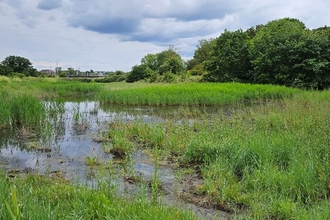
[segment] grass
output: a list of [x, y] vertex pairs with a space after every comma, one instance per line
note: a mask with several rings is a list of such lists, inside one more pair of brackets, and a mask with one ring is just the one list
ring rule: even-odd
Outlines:
[[44, 106], [40, 101], [40, 100], [31, 96], [26, 95], [16, 96], [12, 96], [8, 95], [6, 91], [2, 91], [2, 95], [0, 97], [0, 129], [18, 127], [16, 128], [28, 127], [32, 129], [35, 129], [39, 127], [45, 122], [46, 116]]
[[[284, 87], [265, 85], [250, 85], [234, 83], [218, 84], [202, 84], [192, 83], [171, 85], [167, 84], [159, 84], [155, 85], [142, 83], [133, 84], [117, 83], [110, 84], [82, 83], [56, 79], [12, 79], [0, 77], [0, 128], [4, 129], [13, 124], [31, 127], [40, 126], [45, 117], [43, 106], [38, 98], [45, 98], [63, 96], [93, 95], [106, 102], [135, 105], [223, 105], [236, 104], [225, 114], [202, 114], [188, 108], [182, 108], [176, 118], [167, 120], [163, 123], [146, 124], [140, 121], [130, 122], [117, 121], [112, 123], [106, 137], [109, 141], [109, 151], [118, 152], [125, 157], [138, 148], [143, 148], [156, 155], [156, 162], [168, 159], [182, 167], [192, 167], [197, 171], [201, 171], [204, 181], [198, 192], [206, 195], [221, 207], [233, 212], [233, 219], [330, 219], [330, 145], [330, 91], [313, 91], [305, 92]], [[86, 219], [110, 218], [125, 219], [129, 218], [140, 219], [171, 219], [178, 214], [178, 219], [192, 219], [191, 215], [183, 214], [177, 210], [149, 203], [144, 197], [127, 199], [120, 199], [104, 184], [95, 190], [33, 176], [17, 182], [11, 182], [1, 173], [0, 193], [3, 204], [0, 208], [0, 216], [9, 219], [21, 215], [23, 219], [75, 219], [79, 218]], [[251, 105], [244, 105], [247, 101]]]
[[160, 106], [169, 105], [224, 105], [247, 101], [256, 101], [274, 99], [280, 99], [291, 96], [299, 90], [279, 86], [261, 85], [254, 85], [234, 83], [213, 84], [211, 83], [187, 83], [185, 84], [167, 84], [144, 87], [140, 88], [140, 87], [128, 89], [118, 89], [110, 91], [105, 91], [100, 93], [100, 100], [112, 103], [134, 105], [162, 105]]
[[92, 83], [87, 83], [57, 78], [41, 78], [27, 77], [20, 79], [14, 78], [0, 77], [0, 85], [1, 91], [5, 91], [12, 95], [29, 95], [43, 99], [58, 97], [76, 97], [87, 96], [91, 97], [102, 90], [103, 86], [102, 84]]
[[7, 180], [5, 175], [2, 171], [0, 174], [0, 197], [1, 199], [0, 212], [1, 219], [95, 219], [187, 219], [195, 219], [191, 213], [179, 211], [177, 208], [161, 206], [148, 202], [146, 198], [142, 196], [136, 198], [132, 197], [126, 199], [118, 197], [109, 184], [105, 182], [96, 188], [89, 188], [70, 184], [62, 180], [49, 179], [45, 177], [33, 176], [29, 176], [25, 179]]
[[29, 77], [20, 79], [14, 78], [0, 77], [0, 87], [2, 92], [11, 95], [29, 95], [43, 99], [58, 97], [85, 97], [96, 98], [103, 101], [113, 103], [133, 105], [220, 105], [231, 104], [239, 102], [253, 101], [273, 99], [279, 99], [291, 96], [299, 90], [279, 86], [242, 84], [236, 83], [225, 83], [221, 84], [209, 83], [192, 83], [170, 84], [153, 84], [140, 82], [136, 83], [128, 83], [120, 82], [107, 84], [91, 82], [90, 83], [74, 81], [68, 79], [50, 78], [31, 78]]
[[143, 148], [159, 151], [159, 157], [164, 159], [170, 158], [181, 166], [196, 167], [201, 170], [205, 184], [201, 188], [204, 194], [222, 207], [235, 213], [235, 218], [250, 219], [329, 219], [330, 207], [329, 197], [330, 193], [330, 134], [330, 91], [323, 92], [303, 92], [295, 95], [291, 98], [278, 101], [271, 101], [264, 104], [232, 109], [228, 115], [212, 115], [200, 116], [193, 122], [184, 119], [179, 123], [169, 120], [164, 123], [145, 124], [138, 122], [118, 122], [115, 130], [111, 129], [111, 135], [119, 134], [133, 145], [137, 144]]

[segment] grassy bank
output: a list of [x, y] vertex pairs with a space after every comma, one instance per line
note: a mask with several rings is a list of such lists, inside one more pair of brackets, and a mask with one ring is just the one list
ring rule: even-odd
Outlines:
[[0, 213], [1, 219], [75, 219], [136, 219], [195, 219], [191, 213], [183, 212], [175, 208], [161, 206], [156, 203], [151, 203], [141, 194], [140, 196], [126, 199], [118, 197], [112, 185], [106, 182], [100, 183], [99, 187], [91, 189], [84, 186], [73, 185], [61, 179], [50, 179], [45, 177], [29, 176], [24, 179], [11, 181], [7, 180], [3, 172], [0, 172], [0, 199], [1, 203], [0, 208]]
[[103, 86], [102, 84], [82, 82], [67, 79], [51, 78], [36, 78], [32, 77], [20, 78], [11, 78], [0, 76], [0, 87], [1, 91], [5, 91], [11, 95], [29, 95], [43, 99], [47, 98], [64, 97], [75, 97], [88, 96], [92, 97], [98, 93], [102, 90]]
[[254, 85], [234, 83], [213, 84], [209, 83], [187, 83], [185, 84], [171, 84], [151, 86], [139, 88], [135, 88], [120, 90], [106, 91], [100, 93], [100, 100], [112, 103], [134, 105], [162, 105], [160, 106], [169, 105], [221, 105], [232, 104], [245, 101], [276, 99], [280, 99], [286, 97], [290, 97], [299, 90], [284, 87], [265, 85]]
[[[329, 197], [330, 193], [330, 134], [330, 91], [322, 92], [307, 92], [298, 94], [291, 98], [276, 102], [268, 102], [263, 105], [259, 105], [232, 109], [228, 114], [199, 116], [197, 120], [193, 123], [184, 120], [180, 123], [168, 120], [165, 124], [157, 123], [148, 125], [138, 122], [127, 123], [117, 122], [112, 124], [108, 134], [113, 146], [129, 152], [132, 148], [127, 148], [127, 142], [133, 142], [130, 146], [139, 146], [153, 151], [155, 147], [161, 150], [162, 159], [170, 158], [182, 166], [192, 166], [201, 169], [204, 180], [204, 184], [195, 189], [197, 194], [206, 194], [212, 202], [214, 202], [224, 209], [229, 210], [237, 214], [237, 218], [249, 219], [328, 219], [330, 211]], [[117, 141], [119, 136], [122, 141]]]

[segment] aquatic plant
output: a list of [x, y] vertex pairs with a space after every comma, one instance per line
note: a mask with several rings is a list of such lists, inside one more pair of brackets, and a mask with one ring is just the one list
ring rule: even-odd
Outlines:
[[86, 156], [85, 160], [85, 164], [89, 166], [95, 166], [100, 164], [98, 160], [97, 156]]
[[16, 128], [24, 128], [37, 129], [45, 123], [46, 115], [45, 109], [43, 103], [38, 99], [28, 95], [14, 96], [7, 95], [7, 97], [5, 92], [0, 95], [0, 128], [9, 128], [7, 127]]
[[159, 85], [141, 88], [136, 88], [121, 90], [108, 91], [100, 92], [100, 100], [107, 102], [120, 104], [141, 105], [218, 105], [224, 105], [247, 101], [256, 101], [272, 99], [280, 99], [291, 96], [300, 90], [280, 86], [266, 85], [255, 85], [235, 83], [212, 84], [210, 83], [188, 83], [184, 84], [171, 84]]

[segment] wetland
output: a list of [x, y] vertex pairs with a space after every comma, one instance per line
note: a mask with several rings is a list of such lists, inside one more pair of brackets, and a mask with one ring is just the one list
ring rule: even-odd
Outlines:
[[174, 219], [226, 219], [286, 219], [290, 218], [305, 219], [325, 219], [329, 217], [330, 173], [330, 136], [330, 95], [329, 91], [304, 91], [284, 87], [268, 85], [188, 83], [184, 84], [114, 83], [107, 84], [87, 83], [55, 79], [17, 79], [1, 78], [0, 151], [0, 164], [2, 168], [0, 190], [4, 206], [0, 206], [0, 215], [6, 219], [23, 218], [50, 219], [54, 218], [77, 219]]

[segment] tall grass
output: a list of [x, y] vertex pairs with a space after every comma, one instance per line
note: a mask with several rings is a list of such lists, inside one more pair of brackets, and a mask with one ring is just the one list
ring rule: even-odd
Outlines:
[[36, 84], [37, 87], [41, 89], [45, 92], [44, 96], [47, 96], [47, 93], [52, 94], [57, 94], [55, 95], [61, 97], [80, 96], [87, 96], [85, 95], [91, 96], [100, 91], [102, 86], [100, 84], [92, 83], [79, 82], [75, 81], [63, 80], [59, 80], [51, 84], [47, 83]]
[[[170, 219], [196, 219], [191, 213], [179, 211], [176, 207], [166, 207], [148, 202], [145, 196], [132, 197], [127, 199], [119, 197], [109, 183], [101, 182], [98, 187], [93, 188], [89, 188], [82, 186], [73, 185], [61, 179], [49, 179], [45, 177], [33, 176], [29, 176], [23, 179], [8, 180], [2, 171], [0, 174], [0, 197], [2, 205], [0, 205], [0, 213], [1, 219], [89, 219]], [[6, 200], [9, 206], [4, 206]], [[12, 196], [14, 191], [15, 197]]]
[[20, 128], [24, 127], [37, 128], [41, 126], [45, 122], [46, 114], [44, 106], [39, 99], [33, 97], [28, 95], [16, 96], [9, 96], [7, 92], [3, 91], [0, 97], [0, 124], [1, 122], [0, 128], [16, 127]]
[[20, 79], [15, 78], [11, 78], [1, 77], [0, 82], [1, 90], [6, 91], [10, 94], [17, 95], [27, 94], [36, 97], [40, 98], [59, 97], [81, 97], [92, 96], [101, 91], [103, 87], [103, 85], [95, 83], [88, 83], [55, 78], [40, 78], [28, 77]]
[[279, 86], [263, 85], [254, 85], [234, 83], [215, 84], [207, 83], [188, 83], [186, 84], [176, 84], [160, 85], [141, 88], [136, 88], [121, 90], [105, 91], [100, 93], [100, 100], [112, 103], [138, 105], [220, 105], [231, 104], [239, 102], [248, 101], [274, 99], [279, 99], [291, 96], [299, 90]]
[[198, 165], [201, 169], [204, 180], [203, 192], [222, 207], [237, 213], [237, 218], [248, 219], [326, 219], [330, 217], [330, 132], [330, 91], [323, 92], [307, 92], [296, 94], [292, 98], [279, 101], [271, 101], [264, 104], [232, 109], [227, 115], [208, 115], [199, 118], [193, 122], [181, 120], [180, 123], [168, 120], [165, 124], [124, 123], [116, 129], [128, 138], [127, 139], [149, 149], [159, 147], [161, 158], [171, 158], [183, 166]]
[[251, 211], [251, 218], [271, 218], [284, 219], [295, 218], [300, 219], [305, 218], [322, 219], [326, 213], [330, 213], [328, 208], [313, 216], [306, 213], [315, 213], [324, 202], [329, 204], [330, 186], [330, 137], [329, 133], [330, 125], [330, 92], [311, 92], [297, 96], [291, 100], [286, 100], [280, 103], [269, 103], [265, 105], [233, 112], [229, 120], [216, 120], [208, 131], [207, 145], [200, 144], [205, 149], [201, 152], [196, 151], [194, 145], [188, 147], [184, 159], [188, 161], [194, 160], [196, 153], [205, 155], [201, 162], [205, 164], [202, 171], [207, 184], [206, 190], [212, 198], [221, 203], [225, 203], [234, 210], [243, 207]]

